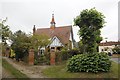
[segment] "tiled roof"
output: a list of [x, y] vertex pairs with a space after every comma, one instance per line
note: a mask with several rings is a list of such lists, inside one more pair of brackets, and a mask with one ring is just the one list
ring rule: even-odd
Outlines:
[[[38, 34], [44, 34], [50, 37], [51, 38], [55, 36], [58, 37], [63, 44], [67, 44], [69, 42], [70, 34], [71, 30], [72, 32], [72, 26], [63, 26], [59, 27], [55, 27], [54, 29], [48, 28], [41, 28], [37, 29], [35, 33]], [[73, 33], [72, 34], [73, 36]]]
[[104, 43], [100, 43], [99, 46], [109, 46], [116, 45], [120, 45], [120, 42], [102, 42]]

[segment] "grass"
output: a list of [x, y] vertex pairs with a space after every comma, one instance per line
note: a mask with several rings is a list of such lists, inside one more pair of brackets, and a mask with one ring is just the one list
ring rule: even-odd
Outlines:
[[9, 72], [16, 78], [23, 80], [22, 78], [27, 78], [24, 80], [28, 79], [29, 80], [29, 79], [26, 75], [22, 73], [18, 70], [15, 68], [4, 59], [2, 59], [2, 66]]
[[[43, 74], [48, 77], [51, 78], [118, 78], [119, 75], [120, 77], [120, 74], [118, 74], [118, 64], [114, 62], [112, 62], [112, 66], [110, 71], [109, 72], [105, 72], [97, 73], [98, 74], [87, 72], [89, 73], [83, 72], [75, 73], [67, 72], [66, 64], [64, 63], [60, 65], [51, 66], [48, 68], [43, 70]], [[120, 64], [119, 65], [120, 67]], [[119, 71], [120, 73], [120, 70]]]

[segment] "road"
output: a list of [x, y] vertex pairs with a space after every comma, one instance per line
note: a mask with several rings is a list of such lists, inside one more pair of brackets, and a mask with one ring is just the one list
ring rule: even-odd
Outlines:
[[115, 62], [120, 64], [120, 58], [111, 58], [111, 60]]

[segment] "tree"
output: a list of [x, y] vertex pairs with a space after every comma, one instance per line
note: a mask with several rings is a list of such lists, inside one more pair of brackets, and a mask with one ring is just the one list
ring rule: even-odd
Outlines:
[[31, 38], [31, 43], [35, 50], [37, 51], [39, 46], [39, 48], [46, 47], [50, 42], [49, 37], [46, 35], [42, 34], [40, 35], [34, 34]]
[[30, 39], [28, 35], [20, 30], [18, 31], [17, 31], [13, 34], [12, 38], [12, 42], [13, 42], [11, 46], [13, 50], [14, 50], [16, 55], [14, 56], [16, 56], [16, 60], [20, 61], [19, 60], [19, 59], [23, 59], [24, 56], [28, 54], [28, 50], [31, 44], [30, 43]]
[[1, 20], [0, 25], [0, 33], [2, 38], [2, 42], [5, 44], [6, 44], [6, 40], [8, 40], [8, 39], [12, 33], [8, 25], [5, 25], [6, 20], [7, 22], [7, 17], [5, 20]]
[[100, 33], [101, 33], [100, 29], [103, 28], [105, 22], [104, 20], [105, 16], [100, 12], [99, 12], [94, 8], [93, 8], [89, 10], [87, 9], [84, 10], [80, 13], [81, 14], [74, 19], [74, 23], [77, 27], [78, 25], [80, 29], [79, 32], [79, 34], [82, 39], [81, 40], [84, 47], [84, 52], [88, 53], [92, 53], [97, 51], [98, 42], [99, 44], [102, 39], [102, 37], [100, 37]]
[[16, 54], [16, 58], [17, 60], [22, 59], [24, 59], [22, 58], [28, 54], [28, 50], [31, 48], [34, 48], [36, 52], [38, 51], [38, 47], [41, 48], [42, 47], [46, 47], [50, 41], [49, 42], [49, 38], [45, 35], [35, 35], [37, 34], [33, 35], [29, 35], [25, 33], [20, 30], [16, 32], [15, 32], [12, 37], [12, 41], [13, 41], [12, 45], [12, 49], [14, 50]]

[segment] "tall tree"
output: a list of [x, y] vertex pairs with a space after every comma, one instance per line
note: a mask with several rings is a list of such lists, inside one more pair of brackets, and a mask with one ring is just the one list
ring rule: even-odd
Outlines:
[[97, 49], [96, 49], [98, 44], [102, 39], [102, 38], [100, 35], [101, 32], [100, 29], [103, 28], [105, 22], [104, 20], [105, 16], [100, 12], [99, 12], [94, 8], [93, 8], [89, 10], [87, 9], [83, 10], [80, 14], [81, 15], [79, 15], [74, 19], [74, 23], [77, 27], [78, 25], [80, 29], [79, 32], [79, 34], [82, 39], [81, 40], [84, 47], [84, 52], [88, 53], [92, 53], [97, 51]]
[[13, 34], [12, 38], [12, 42], [13, 42], [11, 46], [14, 51], [15, 51], [16, 55], [16, 60], [22, 59], [28, 52], [28, 50], [30, 46], [30, 39], [27, 34], [23, 32], [20, 30], [18, 31], [17, 31]]
[[10, 35], [12, 34], [12, 33], [8, 25], [5, 25], [6, 20], [7, 22], [7, 17], [5, 20], [1, 20], [0, 23], [0, 32], [2, 40], [3, 43], [6, 44], [6, 40], [8, 40]]

